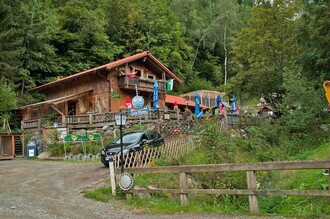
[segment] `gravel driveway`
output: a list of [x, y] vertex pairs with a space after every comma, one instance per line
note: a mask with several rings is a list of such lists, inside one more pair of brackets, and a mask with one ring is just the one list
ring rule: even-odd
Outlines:
[[273, 218], [279, 219], [284, 217], [265, 217], [243, 216], [233, 216], [214, 214], [192, 214], [158, 215], [147, 215], [139, 213], [139, 209], [134, 209], [128, 210], [120, 201], [112, 200], [108, 203], [104, 203], [85, 198], [81, 191], [95, 187], [101, 184], [109, 176], [108, 169], [97, 163], [74, 163], [51, 161], [42, 161], [19, 159], [14, 160], [0, 161], [0, 218], [22, 218], [26, 219], [30, 218], [37, 219], [58, 218], [91, 219], [105, 218], [118, 219], [124, 218], [137, 219], [167, 219], [171, 218], [186, 219], [193, 219], [202, 218], [209, 219], [222, 218], [227, 219], [242, 218], [250, 219]]

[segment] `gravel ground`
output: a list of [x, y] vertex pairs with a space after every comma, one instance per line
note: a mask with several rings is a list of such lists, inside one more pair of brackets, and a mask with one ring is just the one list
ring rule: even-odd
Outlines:
[[0, 161], [0, 218], [21, 218], [28, 219], [69, 218], [80, 219], [101, 218], [121, 219], [125, 218], [136, 219], [168, 219], [172, 218], [183, 219], [197, 219], [201, 218], [210, 219], [220, 218], [227, 219], [283, 219], [284, 217], [233, 216], [218, 214], [190, 214], [186, 213], [171, 215], [151, 215], [141, 214], [139, 209], [133, 209], [129, 210], [120, 201], [112, 200], [106, 203], [96, 201], [83, 197], [82, 191], [96, 187], [107, 181], [108, 173], [108, 169], [97, 163], [75, 163], [52, 161], [42, 161], [19, 159], [14, 160]]

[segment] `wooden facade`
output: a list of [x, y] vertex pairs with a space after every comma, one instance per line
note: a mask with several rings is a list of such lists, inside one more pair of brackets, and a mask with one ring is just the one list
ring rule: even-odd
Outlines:
[[[99, 113], [116, 112], [123, 108], [127, 97], [131, 99], [138, 94], [143, 97], [145, 102], [144, 107], [152, 108], [153, 100], [153, 88], [155, 79], [158, 82], [159, 88], [158, 96], [159, 100], [159, 108], [165, 108], [166, 84], [166, 80], [170, 79], [174, 79], [175, 83], [182, 83], [181, 80], [150, 53], [146, 51], [129, 57], [94, 68], [62, 78], [56, 80], [47, 84], [36, 87], [32, 91], [37, 92], [41, 92], [45, 94], [46, 100], [41, 102], [24, 106], [20, 108], [22, 111], [22, 122], [45, 118], [55, 118], [71, 116], [88, 116], [88, 113]], [[133, 72], [136, 75], [132, 76]]]

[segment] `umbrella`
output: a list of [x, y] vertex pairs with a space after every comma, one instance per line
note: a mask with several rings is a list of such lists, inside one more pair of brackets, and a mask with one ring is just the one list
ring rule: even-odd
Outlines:
[[155, 79], [154, 83], [154, 87], [153, 100], [153, 109], [156, 110], [159, 108], [158, 97], [158, 86], [159, 88], [158, 83]]
[[236, 98], [237, 97], [233, 96], [232, 101], [232, 113], [235, 114], [236, 114]]
[[129, 96], [127, 96], [125, 102], [125, 108], [131, 109], [132, 107], [131, 100]]
[[200, 97], [198, 92], [196, 91], [194, 96], [195, 98], [195, 114], [197, 117], [200, 113]]
[[216, 107], [219, 108], [220, 108], [221, 100], [221, 98], [219, 94], [216, 99], [217, 103]]

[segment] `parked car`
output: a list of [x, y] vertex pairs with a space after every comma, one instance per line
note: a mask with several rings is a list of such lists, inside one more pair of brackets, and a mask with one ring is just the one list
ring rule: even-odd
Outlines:
[[[154, 131], [134, 131], [136, 132], [131, 132], [123, 134], [122, 138], [123, 150], [123, 154], [125, 154], [141, 150], [146, 146], [151, 147], [156, 147], [160, 146], [164, 144], [164, 139], [158, 132]], [[120, 137], [116, 138], [111, 144], [103, 148], [101, 152], [101, 161], [104, 165], [108, 167], [109, 165], [109, 161], [110, 157], [117, 155], [121, 153], [121, 145], [120, 141], [121, 141]]]

